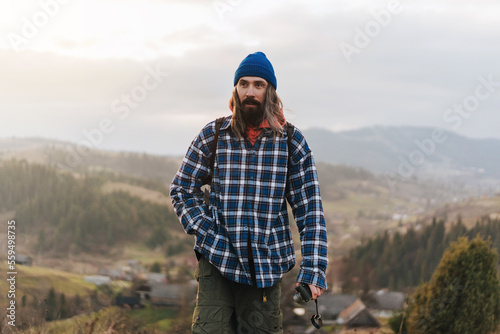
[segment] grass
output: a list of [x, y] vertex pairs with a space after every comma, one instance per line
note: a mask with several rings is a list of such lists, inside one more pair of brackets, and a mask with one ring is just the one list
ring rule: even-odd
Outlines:
[[[72, 318], [58, 321], [47, 322], [40, 326], [34, 327], [21, 332], [23, 334], [60, 334], [83, 333], [112, 333], [131, 332], [135, 328], [139, 328], [142, 330], [150, 330], [156, 333], [168, 333], [176, 323], [178, 315], [177, 310], [169, 308], [160, 308], [156, 309], [147, 307], [143, 309], [135, 310], [130, 310], [113, 306], [97, 312], [76, 316]], [[109, 331], [112, 327], [116, 332]]]
[[82, 333], [86, 333], [90, 332], [90, 326], [93, 326], [95, 333], [103, 333], [110, 325], [114, 321], [121, 319], [122, 315], [122, 310], [117, 307], [109, 307], [98, 312], [94, 312], [87, 314], [76, 316], [69, 319], [47, 322], [40, 326], [30, 328], [20, 333], [25, 334], [59, 334]]
[[144, 245], [140, 244], [134, 244], [136, 245], [131, 245], [124, 248], [123, 255], [124, 253], [125, 258], [128, 258], [140, 261], [142, 265], [150, 265], [155, 262], [164, 263], [166, 258], [164, 251], [156, 251], [151, 249]]
[[[35, 266], [27, 266], [17, 265], [16, 268], [17, 272], [16, 277], [16, 296], [20, 297], [25, 294], [38, 294], [42, 295], [46, 294], [49, 289], [53, 287], [59, 292], [64, 292], [66, 296], [74, 296], [78, 294], [81, 296], [89, 294], [93, 290], [95, 289], [95, 285], [84, 281], [83, 276], [47, 268]], [[5, 280], [0, 280], [0, 290], [4, 291], [8, 291], [8, 282]], [[6, 264], [2, 263], [0, 266], [0, 270], [5, 273], [8, 272]]]
[[95, 285], [84, 281], [82, 276], [76, 274], [68, 273], [52, 269], [34, 266], [30, 267], [22, 266], [24, 267], [18, 266], [18, 281], [19, 287], [31, 290], [42, 289], [46, 290], [52, 287], [57, 288], [57, 290], [62, 291], [67, 295], [74, 295], [78, 294], [82, 295], [86, 294], [95, 288]]
[[[135, 310], [130, 310], [113, 306], [97, 312], [79, 315], [72, 318], [57, 321], [45, 322], [38, 326], [34, 324], [31, 328], [18, 332], [25, 334], [59, 334], [82, 333], [112, 333], [111, 328], [117, 333], [133, 332], [129, 329], [145, 329], [157, 333], [168, 333], [178, 322], [178, 313], [176, 309], [160, 308], [147, 308]], [[83, 276], [43, 267], [18, 265], [16, 279], [16, 301], [20, 302], [23, 295], [36, 296], [40, 300], [44, 298], [50, 288], [54, 287], [57, 294], [64, 292], [67, 297], [78, 294], [82, 297], [88, 295], [95, 289], [95, 285], [84, 281]], [[1, 291], [8, 291], [7, 280], [0, 280], [0, 287]], [[5, 263], [0, 264], [0, 270], [4, 272], [8, 271]], [[119, 285], [114, 288], [122, 289], [123, 282], [115, 282]]]
[[134, 322], [141, 322], [147, 324], [143, 329], [155, 329], [164, 332], [170, 330], [174, 325], [178, 315], [178, 311], [176, 309], [168, 308], [162, 308], [154, 309], [148, 307], [138, 310], [132, 310], [130, 314], [131, 320]]

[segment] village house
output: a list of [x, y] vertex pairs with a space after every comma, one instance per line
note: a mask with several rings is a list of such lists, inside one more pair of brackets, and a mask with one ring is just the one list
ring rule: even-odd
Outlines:
[[93, 275], [89, 276], [84, 276], [84, 281], [91, 283], [92, 283], [98, 286], [108, 284], [112, 283], [111, 282], [111, 278], [107, 276], [97, 275]]
[[166, 275], [161, 273], [148, 273], [143, 275], [144, 278], [148, 284], [162, 283], [164, 284], [168, 283]]
[[[354, 303], [357, 299], [354, 295], [340, 294], [334, 294], [324, 293], [318, 300], [318, 310], [321, 315], [323, 320], [326, 321], [330, 320], [335, 321], [341, 312], [348, 307]], [[310, 302], [306, 304], [306, 310], [305, 314], [308, 316], [316, 311], [316, 306], [314, 302]]]
[[33, 261], [31, 257], [26, 255], [20, 254], [19, 253], [16, 257], [16, 264], [28, 266], [32, 266], [32, 263]]
[[359, 327], [372, 328], [377, 328], [381, 326], [380, 322], [373, 316], [360, 299], [358, 299], [347, 308], [342, 311], [338, 316], [337, 323], [343, 325], [347, 328], [355, 328]]
[[367, 295], [365, 299], [365, 303], [367, 308], [369, 309], [371, 313], [379, 317], [391, 317], [394, 311], [398, 311], [403, 309], [405, 305], [405, 297], [404, 293], [385, 290], [370, 290]]
[[113, 280], [119, 280], [132, 281], [134, 278], [145, 274], [146, 272], [145, 268], [141, 265], [139, 261], [135, 260], [127, 260], [126, 262], [118, 265], [114, 268], [100, 268], [98, 272], [99, 275], [106, 276], [110, 277]]

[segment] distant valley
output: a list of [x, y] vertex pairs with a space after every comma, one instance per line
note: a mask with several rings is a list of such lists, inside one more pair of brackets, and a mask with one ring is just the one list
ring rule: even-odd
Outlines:
[[500, 139], [474, 139], [461, 136], [448, 131], [438, 129], [422, 127], [393, 127], [376, 126], [353, 131], [333, 132], [321, 129], [311, 129], [303, 131], [318, 160], [334, 164], [345, 164], [351, 166], [361, 167], [376, 174], [388, 174], [396, 177], [409, 178], [415, 176], [434, 179], [447, 179], [467, 181], [486, 179], [500, 179]]

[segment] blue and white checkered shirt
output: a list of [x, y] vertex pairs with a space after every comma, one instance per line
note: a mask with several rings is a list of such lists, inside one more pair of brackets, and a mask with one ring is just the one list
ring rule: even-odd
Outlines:
[[[209, 123], [192, 142], [180, 168], [171, 184], [170, 193], [174, 208], [186, 232], [196, 236], [195, 250], [207, 258], [227, 279], [244, 284], [252, 284], [247, 242], [250, 238], [255, 266], [256, 283], [258, 287], [271, 287], [296, 264], [292, 235], [289, 225], [286, 200], [290, 203], [300, 233], [302, 261], [297, 281], [317, 286], [326, 289], [327, 246], [326, 229], [316, 169], [312, 153], [300, 131], [295, 128], [290, 147], [288, 148], [286, 135], [274, 138], [270, 129], [265, 128], [253, 146], [249, 140], [235, 137], [230, 128], [231, 115], [224, 120], [221, 127], [216, 152], [209, 205], [203, 202], [202, 181], [210, 172], [210, 162], [215, 134], [215, 122]], [[289, 148], [291, 152], [289, 170], [288, 155]]]

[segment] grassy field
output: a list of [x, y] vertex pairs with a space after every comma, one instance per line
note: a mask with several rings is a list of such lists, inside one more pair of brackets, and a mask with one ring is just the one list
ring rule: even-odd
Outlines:
[[[111, 306], [100, 311], [80, 315], [67, 319], [55, 321], [44, 322], [40, 325], [31, 327], [23, 331], [15, 331], [11, 333], [36, 334], [105, 333], [120, 333], [135, 332], [139, 329], [145, 330], [149, 333], [169, 333], [172, 327], [178, 323], [179, 315], [177, 310], [169, 308], [145, 308], [132, 310]], [[45, 299], [49, 290], [53, 287], [57, 295], [63, 293], [68, 297], [73, 297], [77, 294], [82, 297], [88, 296], [96, 289], [95, 285], [84, 281], [83, 276], [58, 270], [35, 266], [27, 266], [17, 265], [15, 300], [19, 311], [25, 310], [21, 303], [24, 295], [29, 296], [27, 303], [31, 303], [34, 297], [41, 301]], [[9, 291], [8, 282], [3, 278], [0, 282], [0, 291]], [[0, 263], [0, 272], [4, 273], [8, 272], [6, 263]], [[25, 324], [26, 316], [18, 319], [18, 325]], [[0, 302], [1, 307], [5, 307], [8, 300], [4, 297]], [[127, 286], [120, 286], [121, 290], [129, 287]], [[0, 329], [3, 334], [5, 329]]]
[[144, 245], [137, 244], [135, 245], [129, 245], [123, 248], [123, 258], [131, 259], [140, 261], [142, 265], [147, 266], [152, 264], [155, 262], [163, 263], [165, 260], [165, 252], [152, 250]]
[[130, 311], [130, 315], [131, 321], [135, 323], [144, 323], [143, 328], [146, 330], [155, 330], [158, 332], [162, 332], [167, 333], [174, 326], [176, 321], [178, 317], [178, 311], [174, 309], [170, 308], [160, 308], [156, 309], [147, 308], [143, 309]]
[[42, 334], [85, 333], [102, 333], [108, 329], [114, 320], [118, 321], [121, 317], [121, 310], [116, 307], [111, 307], [100, 311], [77, 316], [69, 319], [47, 322], [39, 326], [33, 327], [21, 332], [23, 334]]
[[97, 312], [76, 316], [72, 318], [63, 320], [47, 322], [39, 326], [33, 327], [18, 333], [27, 334], [72, 334], [83, 333], [87, 334], [108, 333], [147, 333], [164, 334], [171, 333], [172, 329], [178, 321], [178, 311], [170, 308], [160, 308], [156, 309], [147, 307], [143, 309], [133, 310], [112, 306]]
[[[68, 296], [74, 296], [78, 294], [81, 296], [88, 294], [95, 289], [95, 285], [84, 281], [83, 276], [58, 270], [35, 266], [30, 266], [16, 265], [17, 272], [16, 279], [16, 296], [20, 297], [25, 294], [44, 296], [49, 289], [53, 287], [59, 292], [63, 292]], [[0, 282], [0, 291], [7, 291], [8, 283], [3, 278]], [[0, 265], [0, 271], [4, 273], [8, 272], [6, 263], [2, 262]]]

